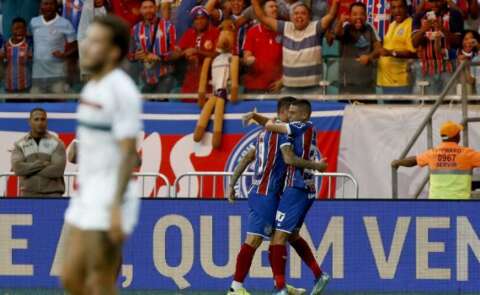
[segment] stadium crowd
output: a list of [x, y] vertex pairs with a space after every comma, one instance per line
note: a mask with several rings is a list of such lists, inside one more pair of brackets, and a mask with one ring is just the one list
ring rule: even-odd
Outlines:
[[[420, 85], [428, 84], [427, 93], [439, 93], [459, 63], [465, 60], [480, 61], [477, 51], [479, 47], [479, 4], [476, 0], [266, 0], [189, 0], [77, 0], [2, 0], [3, 38], [0, 55], [4, 62], [3, 81], [5, 93], [59, 93], [79, 91], [88, 74], [80, 71], [78, 45], [84, 37], [87, 26], [95, 16], [113, 12], [131, 25], [131, 46], [126, 67], [144, 93], [197, 93], [203, 58], [216, 56], [216, 43], [222, 21], [228, 19], [235, 21], [237, 32], [233, 51], [241, 57], [241, 84], [243, 93], [286, 93], [307, 94], [319, 92], [320, 84], [329, 85], [328, 93], [352, 93], [405, 94], [422, 92]], [[466, 76], [471, 92], [480, 93], [480, 71], [473, 67]]]

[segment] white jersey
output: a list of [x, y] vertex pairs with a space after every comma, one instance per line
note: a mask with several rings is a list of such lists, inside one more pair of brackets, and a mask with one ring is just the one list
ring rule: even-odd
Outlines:
[[[113, 71], [99, 81], [90, 81], [83, 89], [77, 112], [78, 127], [77, 131], [78, 145], [78, 161], [79, 169], [77, 194], [73, 196], [66, 214], [66, 221], [84, 230], [108, 230], [110, 226], [110, 209], [113, 202], [118, 181], [119, 167], [121, 163], [121, 156], [118, 141], [123, 139], [136, 138], [142, 129], [141, 115], [142, 107], [142, 98], [131, 78], [121, 70], [117, 69]], [[123, 206], [123, 229], [125, 233], [130, 233], [137, 221], [139, 202], [139, 195], [135, 181], [130, 181]]]

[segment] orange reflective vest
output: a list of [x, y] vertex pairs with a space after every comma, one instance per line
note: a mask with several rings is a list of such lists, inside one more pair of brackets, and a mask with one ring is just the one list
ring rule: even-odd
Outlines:
[[430, 180], [429, 199], [469, 199], [471, 195], [472, 172], [473, 168], [480, 167], [480, 152], [477, 152], [470, 148], [463, 147], [453, 142], [443, 142], [437, 147], [417, 156], [417, 164], [422, 167], [428, 165], [430, 169]]

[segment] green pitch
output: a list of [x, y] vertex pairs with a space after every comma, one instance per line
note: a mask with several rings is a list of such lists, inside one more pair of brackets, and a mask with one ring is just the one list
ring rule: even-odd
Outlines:
[[[119, 294], [130, 295], [225, 295], [227, 292], [206, 292], [184, 291], [123, 291]], [[0, 289], [0, 295], [67, 295], [63, 291], [54, 289]], [[327, 290], [324, 291], [324, 295], [479, 295], [474, 293], [457, 293], [459, 292], [451, 293], [407, 293], [403, 292], [397, 293], [387, 293], [365, 292], [330, 292]], [[273, 294], [270, 292], [259, 292], [251, 291], [251, 295], [268, 295]]]

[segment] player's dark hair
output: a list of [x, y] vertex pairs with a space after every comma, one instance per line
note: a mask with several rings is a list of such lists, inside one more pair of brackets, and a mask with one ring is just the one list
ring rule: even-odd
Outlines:
[[287, 108], [288, 109], [292, 103], [296, 101], [296, 98], [291, 96], [285, 96], [287, 97], [282, 97], [277, 103], [277, 113], [280, 113], [283, 109]]
[[291, 104], [301, 109], [303, 113], [304, 112], [307, 113], [309, 118], [310, 118], [312, 111], [311, 103], [307, 100], [303, 99], [299, 100], [297, 100]]
[[46, 115], [47, 114], [46, 110], [40, 107], [35, 107], [37, 108], [33, 108], [30, 112], [29, 117], [31, 119], [34, 113], [37, 112], [42, 112]]
[[21, 17], [16, 17], [12, 20], [11, 25], [12, 26], [16, 24], [16, 23], [20, 23], [26, 26], [27, 26], [27, 23], [25, 19]]
[[354, 7], [359, 7], [363, 8], [363, 9], [366, 13], [367, 9], [366, 5], [362, 2], [355, 2], [351, 4], [349, 10], [351, 13]]
[[125, 21], [118, 17], [113, 15], [106, 15], [104, 16], [99, 16], [94, 19], [93, 23], [100, 25], [106, 28], [110, 31], [111, 39], [111, 44], [119, 48], [121, 52], [118, 62], [121, 62], [127, 55], [129, 50], [130, 40], [130, 30], [128, 25]]

